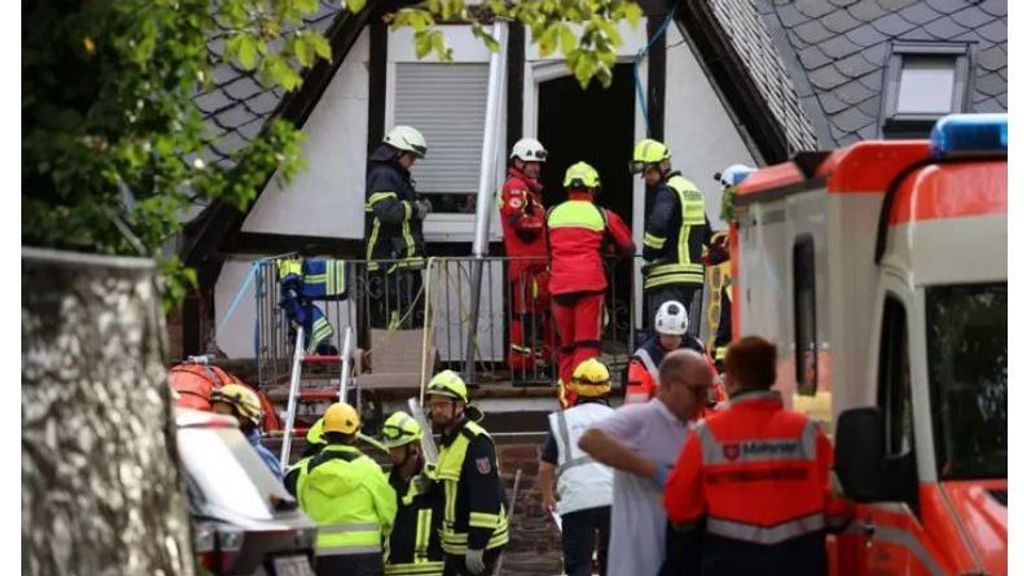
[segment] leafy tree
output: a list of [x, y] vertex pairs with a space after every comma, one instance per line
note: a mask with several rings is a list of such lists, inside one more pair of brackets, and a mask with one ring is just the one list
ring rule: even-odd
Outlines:
[[[22, 5], [22, 240], [24, 244], [106, 254], [153, 256], [159, 262], [166, 303], [177, 303], [196, 279], [167, 246], [180, 231], [182, 215], [195, 201], [221, 200], [245, 210], [271, 173], [287, 181], [302, 169], [302, 132], [286, 121], [274, 119], [250, 145], [236, 152], [226, 166], [204, 164], [200, 154], [212, 138], [191, 98], [211, 83], [215, 61], [206, 48], [210, 36], [226, 31], [224, 58], [252, 74], [265, 86], [294, 90], [302, 84], [302, 72], [332, 53], [324, 35], [302, 25], [302, 17], [317, 12], [319, 0], [30, 0]], [[595, 78], [608, 85], [620, 39], [615, 24], [625, 18], [635, 23], [642, 12], [635, 2], [616, 0], [562, 0], [492, 1], [470, 7], [462, 0], [429, 0], [396, 11], [391, 26], [412, 26], [418, 55], [433, 53], [446, 60], [451, 54], [438, 23], [467, 22], [492, 50], [498, 47], [482, 23], [494, 17], [516, 20], [529, 27], [545, 56], [560, 50], [583, 85]], [[366, 0], [349, 0], [347, 10], [362, 11]]]

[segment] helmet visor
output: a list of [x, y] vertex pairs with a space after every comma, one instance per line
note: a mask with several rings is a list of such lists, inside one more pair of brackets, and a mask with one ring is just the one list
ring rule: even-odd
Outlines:
[[648, 165], [647, 163], [633, 160], [629, 162], [628, 167], [630, 174], [634, 175], [641, 174], [645, 169]]

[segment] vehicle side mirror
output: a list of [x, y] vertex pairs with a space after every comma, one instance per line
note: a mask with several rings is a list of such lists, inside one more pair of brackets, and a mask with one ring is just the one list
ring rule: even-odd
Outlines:
[[839, 416], [835, 438], [836, 447], [834, 468], [841, 484], [844, 496], [859, 502], [891, 501], [895, 499], [892, 479], [888, 477], [883, 434], [883, 421], [880, 411], [874, 407], [865, 407], [843, 411]]

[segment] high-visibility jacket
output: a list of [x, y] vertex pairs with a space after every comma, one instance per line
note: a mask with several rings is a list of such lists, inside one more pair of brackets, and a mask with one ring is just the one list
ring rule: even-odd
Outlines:
[[722, 289], [722, 293], [719, 322], [714, 342], [715, 350], [715, 360], [719, 365], [724, 366], [725, 355], [728, 345], [732, 338], [731, 318], [732, 298], [733, 298], [731, 282], [724, 284]]
[[540, 182], [527, 176], [511, 166], [508, 171], [508, 179], [502, 188], [499, 206], [506, 254], [509, 258], [509, 278], [518, 279], [524, 272], [532, 267], [547, 268], [547, 243], [545, 225], [546, 212], [542, 202]]
[[461, 426], [442, 437], [435, 474], [444, 491], [444, 510], [441, 536], [443, 550], [450, 555], [464, 556], [468, 549], [492, 549], [504, 546], [509, 538], [504, 490], [500, 478], [496, 454], [493, 441], [485, 430], [473, 421], [465, 420]]
[[328, 445], [316, 456], [302, 463], [297, 484], [298, 501], [304, 512], [319, 525], [315, 553], [322, 556], [378, 553], [382, 552], [382, 538], [389, 533], [396, 513], [396, 496], [379, 465], [353, 446]]
[[387, 540], [384, 559], [385, 563], [384, 574], [388, 576], [440, 576], [444, 569], [444, 554], [441, 547], [440, 534], [442, 529], [443, 497], [431, 488], [429, 476], [424, 472], [405, 483], [394, 470], [389, 475], [389, 482], [399, 496], [397, 512], [392, 530]]
[[[656, 395], [658, 388], [659, 366], [666, 352], [659, 343], [658, 335], [654, 335], [648, 338], [636, 351], [631, 358], [628, 365], [625, 404], [647, 402]], [[683, 337], [680, 349], [687, 349], [692, 350], [704, 356], [706, 355], [704, 344], [701, 340], [687, 333]], [[717, 403], [727, 399], [724, 393], [717, 384], [713, 389], [714, 399]], [[714, 372], [714, 364], [709, 360]]]
[[703, 286], [704, 278], [703, 254], [710, 238], [710, 224], [706, 215], [704, 196], [693, 183], [683, 177], [677, 172], [672, 172], [648, 194], [643, 251], [643, 259], [650, 263], [645, 269], [644, 290], [669, 285]]
[[[369, 158], [370, 166], [367, 177], [365, 211], [366, 255], [367, 260], [403, 260], [403, 262], [388, 265], [388, 273], [400, 268], [417, 268], [422, 266], [424, 242], [422, 232], [422, 221], [416, 217], [413, 203], [418, 199], [410, 173], [397, 163], [395, 149], [382, 143]], [[374, 271], [378, 269], [378, 264], [371, 262], [367, 270]]]
[[706, 518], [705, 536], [702, 545], [702, 573], [737, 573], [752, 566], [759, 566], [764, 573], [778, 573], [783, 566], [794, 574], [824, 573], [825, 563], [824, 531], [832, 519], [827, 514], [838, 509], [829, 487], [829, 473], [833, 458], [832, 446], [819, 424], [802, 413], [784, 409], [781, 395], [771, 391], [755, 391], [734, 395], [728, 408], [697, 424], [684, 446], [666, 485], [664, 503], [670, 522], [686, 527]]
[[570, 192], [569, 200], [558, 205], [549, 211], [547, 219], [548, 239], [551, 261], [551, 277], [548, 290], [554, 295], [584, 292], [602, 292], [608, 287], [603, 257], [610, 247], [622, 256], [631, 256], [635, 249], [628, 226], [614, 212], [595, 206], [588, 193]]
[[578, 441], [589, 426], [609, 416], [614, 411], [607, 404], [596, 402], [586, 402], [565, 410], [560, 410], [549, 414], [549, 424], [558, 449], [558, 458], [556, 474], [558, 496], [558, 514], [563, 515], [582, 510], [612, 505], [613, 471], [607, 466], [596, 461], [578, 447]]

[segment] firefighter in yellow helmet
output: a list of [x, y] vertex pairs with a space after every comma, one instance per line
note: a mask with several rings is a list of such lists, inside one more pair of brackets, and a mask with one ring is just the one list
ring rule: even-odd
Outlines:
[[318, 455], [302, 463], [297, 484], [297, 493], [300, 506], [319, 526], [316, 545], [317, 561], [317, 574], [321, 576], [341, 574], [366, 575], [381, 575], [383, 567], [382, 541], [390, 531], [396, 512], [396, 496], [379, 465], [361, 452], [355, 445], [360, 427], [359, 414], [350, 404], [339, 402], [328, 407], [323, 418], [322, 435], [327, 444]]
[[387, 449], [393, 465], [388, 478], [398, 497], [398, 509], [393, 527], [385, 548], [385, 574], [389, 576], [442, 576], [444, 569], [444, 553], [441, 547], [440, 536], [442, 526], [443, 494], [434, 489], [426, 469], [420, 442], [423, 434], [421, 427], [414, 418], [405, 412], [400, 411], [391, 415], [384, 423], [382, 429], [383, 443]]
[[672, 169], [670, 150], [663, 143], [645, 138], [636, 144], [630, 169], [633, 174], [642, 174], [646, 188], [643, 252], [644, 266], [644, 328], [653, 336], [654, 316], [662, 303], [672, 300], [681, 302], [692, 318], [700, 318], [701, 301], [699, 296], [704, 282], [704, 265], [702, 259], [710, 238], [710, 224], [705, 211], [705, 198], [696, 185]]
[[305, 438], [306, 442], [306, 446], [298, 461], [294, 464], [288, 467], [284, 475], [283, 482], [286, 489], [294, 496], [297, 494], [297, 482], [301, 468], [305, 461], [310, 460], [320, 453], [326, 444], [323, 438], [323, 418], [321, 417], [308, 430]]
[[260, 457], [277, 479], [281, 480], [283, 476], [281, 465], [277, 457], [261, 443], [261, 435], [260, 426], [262, 419], [262, 410], [259, 398], [253, 390], [242, 384], [232, 383], [213, 390], [210, 397], [213, 412], [235, 417], [239, 422], [241, 431]]
[[[584, 431], [592, 424], [609, 416], [613, 411], [608, 404], [608, 397], [611, 391], [610, 374], [607, 367], [595, 357], [580, 363], [573, 372], [571, 387], [575, 394], [575, 405], [567, 409], [549, 414], [549, 431], [540, 459], [538, 477], [543, 503], [546, 509], [561, 516], [564, 571], [568, 576], [588, 576], [598, 571], [592, 563], [596, 543], [601, 575], [607, 574], [607, 554], [609, 542], [613, 481], [612, 469], [589, 458], [577, 445]], [[556, 481], [558, 498], [556, 503]]]
[[494, 442], [486, 431], [478, 423], [483, 414], [469, 403], [466, 384], [457, 373], [447, 370], [434, 376], [426, 389], [430, 414], [435, 429], [442, 433], [435, 475], [444, 492], [444, 515], [442, 529], [442, 547], [445, 553], [445, 576], [491, 575], [509, 536], [504, 491], [500, 478]]

